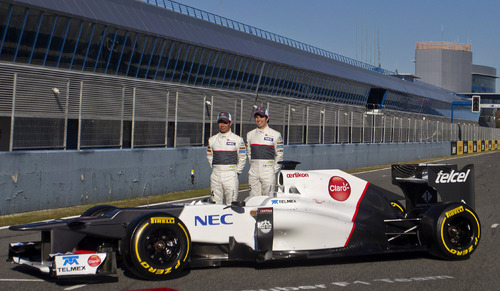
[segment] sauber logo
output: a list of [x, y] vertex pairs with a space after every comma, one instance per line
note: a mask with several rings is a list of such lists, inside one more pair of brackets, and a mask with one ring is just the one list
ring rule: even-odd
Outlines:
[[257, 226], [261, 231], [261, 232], [265, 234], [269, 233], [272, 229], [272, 225], [270, 221], [266, 220], [263, 221], [259, 222], [258, 222]]
[[301, 178], [308, 177], [310, 176], [306, 173], [302, 173], [296, 172], [298, 173], [288, 174], [287, 173], [287, 178]]
[[467, 172], [455, 172], [455, 170], [453, 170], [449, 173], [443, 173], [443, 170], [437, 173], [437, 177], [436, 178], [435, 183], [444, 183], [442, 184], [451, 183], [461, 183], [466, 182], [471, 170], [469, 169], [468, 168]]
[[333, 176], [335, 177], [331, 177], [329, 183], [328, 188], [330, 196], [334, 199], [338, 201], [344, 201], [348, 199], [350, 195], [351, 191], [351, 189], [349, 184], [344, 178], [337, 176]]

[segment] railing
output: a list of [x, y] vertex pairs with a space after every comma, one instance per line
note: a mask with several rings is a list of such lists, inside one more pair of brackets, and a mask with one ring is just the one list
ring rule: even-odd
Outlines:
[[220, 16], [189, 6], [174, 1], [166, 0], [140, 0], [140, 1], [183, 14], [233, 29], [244, 32], [269, 40], [296, 48], [315, 54], [346, 63], [365, 69], [374, 71], [388, 75], [395, 75], [396, 73], [391, 71], [356, 60], [295, 40], [252, 26]]
[[481, 127], [469, 124], [451, 124], [449, 118], [409, 114], [403, 117], [401, 112], [381, 111], [366, 112], [362, 107], [290, 99], [263, 95], [256, 101], [253, 94], [192, 88], [182, 88], [137, 81], [124, 85], [118, 80], [105, 82], [51, 77], [49, 81], [44, 77], [16, 73], [9, 82], [12, 89], [10, 116], [10, 146], [1, 150], [42, 149], [73, 149], [205, 146], [209, 137], [218, 132], [216, 121], [218, 112], [227, 111], [233, 115], [233, 131], [243, 137], [256, 126], [252, 117], [254, 105], [259, 104], [268, 107], [270, 112], [271, 127], [281, 132], [286, 144], [396, 143], [419, 142], [441, 142], [461, 140], [500, 140], [499, 129]]

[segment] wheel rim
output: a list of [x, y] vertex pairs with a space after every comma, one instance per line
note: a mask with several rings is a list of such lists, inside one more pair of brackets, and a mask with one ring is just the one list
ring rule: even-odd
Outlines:
[[471, 224], [467, 219], [463, 218], [457, 218], [449, 221], [446, 225], [446, 229], [445, 234], [446, 232], [447, 241], [455, 248], [459, 249], [463, 248], [467, 248], [472, 242], [474, 237], [474, 233], [473, 228]]
[[158, 230], [152, 232], [146, 237], [145, 244], [144, 253], [152, 262], [158, 266], [163, 266], [167, 265], [178, 258], [181, 250], [181, 246], [179, 240], [177, 236], [174, 232], [166, 230]]

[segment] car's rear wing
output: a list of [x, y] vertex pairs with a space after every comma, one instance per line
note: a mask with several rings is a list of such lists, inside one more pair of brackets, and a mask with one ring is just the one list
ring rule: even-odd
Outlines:
[[398, 165], [392, 165], [391, 169], [392, 175], [392, 183], [399, 186], [402, 190], [406, 197], [406, 205], [408, 211], [419, 205], [448, 201], [462, 201], [474, 208], [475, 202], [474, 165], [470, 164], [458, 171], [457, 165], [449, 164], [400, 164]]

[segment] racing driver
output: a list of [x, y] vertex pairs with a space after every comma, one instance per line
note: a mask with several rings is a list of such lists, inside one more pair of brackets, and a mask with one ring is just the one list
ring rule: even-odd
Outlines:
[[257, 107], [254, 112], [254, 116], [257, 128], [247, 133], [247, 153], [250, 163], [249, 175], [248, 179], [250, 192], [248, 196], [254, 196], [263, 195], [272, 196], [274, 192], [276, 174], [281, 166], [277, 163], [283, 160], [283, 141], [281, 135], [278, 131], [272, 129], [268, 126], [269, 118], [269, 114], [267, 109], [263, 107]]
[[232, 201], [237, 201], [239, 184], [238, 180], [238, 176], [242, 171], [246, 162], [246, 151], [243, 139], [239, 136], [231, 132], [232, 119], [230, 113], [226, 112], [221, 112], [218, 116], [217, 120], [219, 129], [219, 133], [209, 138], [207, 152], [207, 159], [212, 169], [212, 173], [210, 177], [211, 189], [211, 200], [217, 204], [224, 204], [224, 197], [226, 204], [231, 204]]

